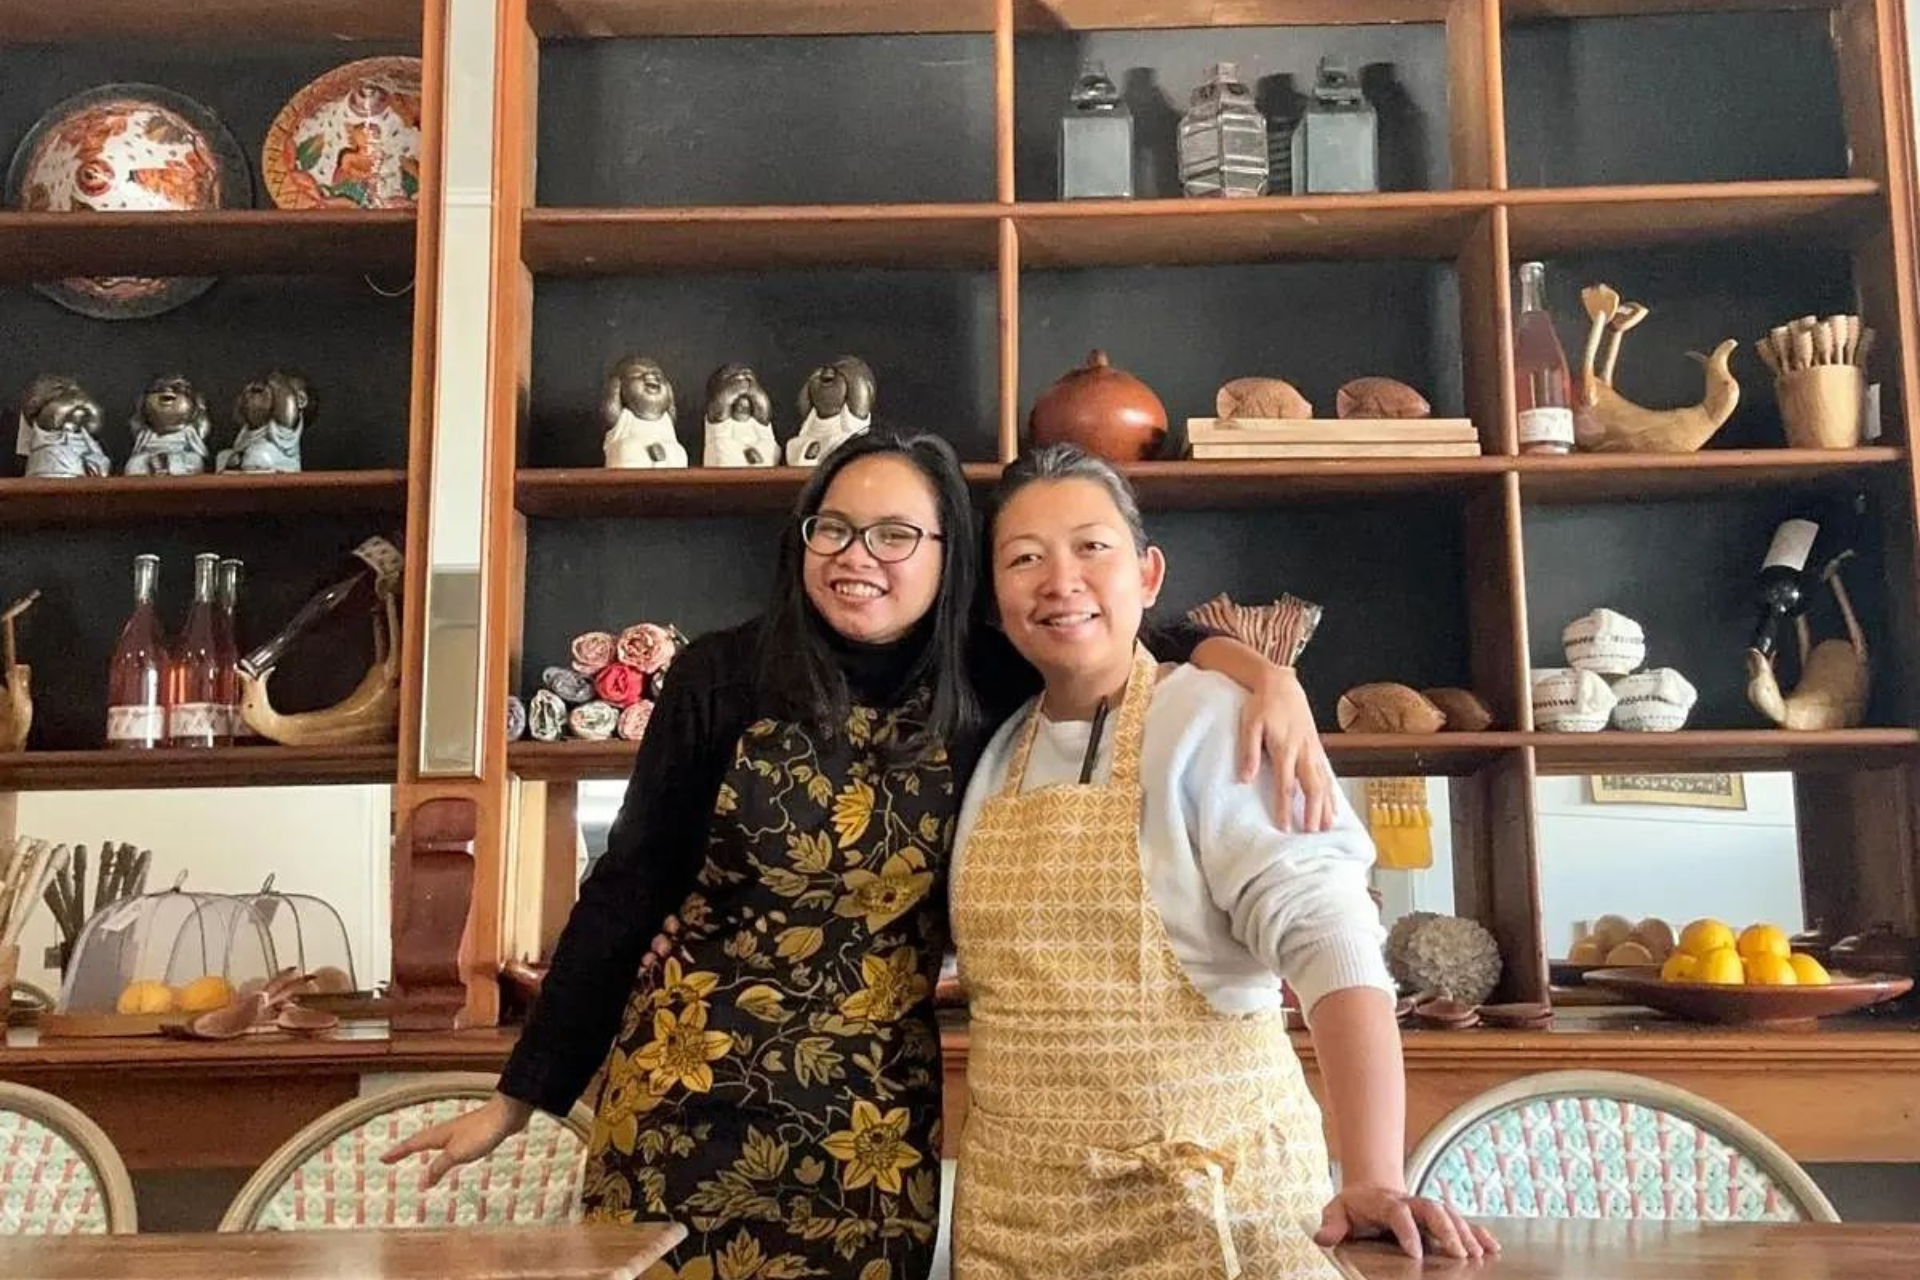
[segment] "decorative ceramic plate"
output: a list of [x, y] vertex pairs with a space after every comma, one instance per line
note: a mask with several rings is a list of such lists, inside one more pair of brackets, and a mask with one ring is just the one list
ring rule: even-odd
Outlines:
[[1803, 1022], [1849, 1012], [1898, 997], [1913, 988], [1913, 979], [1883, 974], [1832, 973], [1830, 986], [1779, 986], [1664, 982], [1640, 969], [1593, 969], [1586, 974], [1587, 983], [1616, 991], [1648, 1007], [1691, 1021], [1743, 1025], [1773, 1025]]
[[[7, 202], [20, 210], [48, 212], [89, 211], [106, 212], [181, 211], [250, 206], [252, 182], [243, 154], [228, 130], [207, 107], [165, 88], [144, 84], [111, 84], [85, 90], [46, 111], [16, 149], [7, 175]], [[99, 277], [36, 284], [36, 288], [65, 307], [98, 319], [125, 319], [156, 315], [193, 299], [213, 284], [210, 278]]]
[[417, 203], [419, 180], [421, 93], [421, 64], [418, 58], [391, 56], [359, 60], [331, 69], [304, 87], [286, 103], [268, 129], [260, 164], [267, 189], [276, 206], [288, 209], [351, 208], [384, 209], [413, 208]]

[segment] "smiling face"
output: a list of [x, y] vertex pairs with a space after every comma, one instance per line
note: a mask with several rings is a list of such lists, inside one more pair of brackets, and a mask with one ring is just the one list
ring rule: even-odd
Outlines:
[[[860, 643], [879, 644], [901, 639], [933, 608], [941, 585], [942, 544], [926, 536], [905, 560], [889, 563], [876, 559], [857, 535], [838, 554], [822, 555], [810, 549], [803, 554], [803, 581], [808, 598], [822, 618], [840, 635]], [[929, 534], [943, 533], [934, 488], [911, 462], [894, 455], [878, 454], [850, 462], [836, 474], [823, 496], [817, 514], [860, 529], [883, 521], [910, 524]]]
[[[1000, 625], [1015, 648], [1041, 672], [1049, 687], [1050, 712], [1078, 715], [1085, 709], [1072, 704], [1106, 696], [1125, 683], [1145, 609], [1154, 604], [1164, 578], [1165, 562], [1157, 548], [1137, 551], [1126, 521], [1106, 489], [1091, 479], [1035, 481], [1018, 490], [1000, 510], [993, 531], [992, 572]], [[1058, 693], [1070, 705], [1052, 706]]]

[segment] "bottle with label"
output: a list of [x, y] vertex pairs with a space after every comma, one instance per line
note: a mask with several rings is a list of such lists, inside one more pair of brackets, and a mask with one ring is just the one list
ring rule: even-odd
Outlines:
[[172, 667], [173, 696], [168, 707], [169, 740], [173, 747], [198, 747], [230, 746], [232, 739], [218, 638], [217, 601], [220, 557], [209, 552], [195, 556], [194, 593], [187, 619], [175, 645]]
[[1524, 454], [1569, 454], [1574, 448], [1574, 413], [1570, 377], [1566, 358], [1545, 301], [1544, 265], [1539, 262], [1526, 262], [1519, 269], [1521, 300], [1516, 320], [1514, 349], [1519, 451]]
[[107, 697], [106, 738], [109, 748], [151, 748], [166, 745], [171, 663], [166, 640], [154, 603], [157, 584], [158, 556], [143, 553], [134, 559], [134, 607], [118, 639], [109, 664]]
[[1238, 78], [1236, 65], [1230, 61], [1214, 64], [1207, 80], [1192, 91], [1189, 109], [1180, 120], [1178, 139], [1179, 170], [1184, 193], [1188, 196], [1254, 197], [1266, 193], [1269, 171], [1267, 123], [1248, 88]]
[[221, 671], [220, 690], [231, 737], [237, 742], [257, 736], [245, 725], [240, 713], [237, 670], [238, 652], [237, 603], [244, 570], [243, 562], [235, 557], [220, 561], [216, 616], [216, 641]]
[[1785, 520], [1776, 529], [1757, 579], [1758, 615], [1750, 644], [1751, 649], [1770, 657], [1776, 650], [1782, 625], [1806, 612], [1810, 590], [1806, 567], [1821, 527], [1814, 520], [1796, 517]]
[[314, 593], [279, 631], [239, 659], [238, 670], [253, 679], [276, 667], [290, 646], [311, 628], [351, 600], [368, 611], [379, 609], [380, 592], [397, 588], [405, 562], [398, 536], [391, 539], [375, 536], [362, 542], [327, 571], [326, 584]]

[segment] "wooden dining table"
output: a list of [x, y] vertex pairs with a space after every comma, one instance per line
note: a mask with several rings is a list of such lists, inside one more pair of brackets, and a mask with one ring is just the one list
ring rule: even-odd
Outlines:
[[1503, 1246], [1498, 1257], [1469, 1262], [1432, 1258], [1419, 1263], [1380, 1243], [1344, 1246], [1331, 1252], [1336, 1266], [1348, 1280], [1583, 1280], [1911, 1280], [1920, 1274], [1920, 1224], [1752, 1224], [1510, 1220], [1485, 1222]]
[[10, 1280], [302, 1280], [591, 1280], [633, 1280], [685, 1237], [685, 1227], [669, 1224], [577, 1224], [498, 1228], [413, 1229], [59, 1236], [0, 1236], [0, 1276]]

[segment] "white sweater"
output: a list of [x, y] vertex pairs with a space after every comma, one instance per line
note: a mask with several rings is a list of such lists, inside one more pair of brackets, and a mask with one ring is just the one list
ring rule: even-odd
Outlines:
[[[1142, 871], [1179, 961], [1196, 988], [1224, 1015], [1268, 1010], [1280, 1004], [1279, 977], [1288, 980], [1307, 1014], [1322, 996], [1339, 989], [1364, 986], [1393, 991], [1381, 950], [1385, 934], [1366, 885], [1375, 852], [1369, 835], [1337, 788], [1334, 826], [1324, 833], [1300, 833], [1301, 799], [1295, 793], [1295, 831], [1283, 832], [1276, 825], [1276, 785], [1266, 760], [1252, 784], [1237, 781], [1237, 726], [1246, 694], [1228, 678], [1187, 665], [1162, 674], [1147, 715], [1142, 755], [1143, 810], [1139, 842]], [[1090, 721], [1053, 722], [1042, 716], [1023, 789], [1077, 781], [1091, 731]], [[965, 861], [967, 840], [985, 802], [1003, 790], [1015, 740], [1033, 707], [1031, 702], [995, 734], [970, 782], [955, 835], [955, 870]], [[1109, 715], [1093, 777], [1104, 784], [1110, 774], [1115, 718]]]

